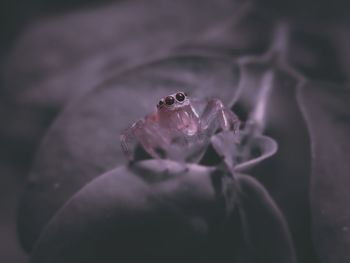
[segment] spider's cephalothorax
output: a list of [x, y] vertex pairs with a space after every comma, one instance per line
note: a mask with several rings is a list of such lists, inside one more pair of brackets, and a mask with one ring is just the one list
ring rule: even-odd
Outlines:
[[165, 97], [160, 100], [157, 106], [158, 110], [157, 114], [158, 116], [158, 122], [160, 127], [170, 130], [177, 131], [178, 133], [182, 133], [186, 135], [191, 135], [195, 134], [198, 128], [199, 121], [199, 117], [195, 110], [191, 105], [190, 100], [185, 92], [179, 92], [172, 94]]

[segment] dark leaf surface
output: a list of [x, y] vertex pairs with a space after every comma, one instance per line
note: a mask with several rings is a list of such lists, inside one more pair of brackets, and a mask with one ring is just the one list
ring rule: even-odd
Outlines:
[[239, 202], [242, 227], [245, 238], [251, 253], [256, 257], [254, 262], [262, 262], [266, 263], [271, 262], [284, 262], [292, 263], [297, 262], [293, 243], [290, 235], [288, 226], [282, 214], [271, 197], [258, 181], [247, 175], [237, 176], [240, 189]]
[[253, 61], [245, 64], [242, 70], [242, 93], [234, 109], [238, 112], [242, 112], [241, 116], [246, 120], [249, 119], [251, 114], [259, 101], [259, 97], [261, 93], [264, 78], [269, 72], [273, 71], [272, 86], [266, 105], [265, 122], [265, 135], [274, 139], [278, 145], [278, 150], [275, 155], [249, 170], [249, 174], [259, 179], [268, 190], [281, 209], [287, 220], [290, 227], [298, 254], [298, 261], [307, 263], [317, 262], [313, 251], [310, 230], [309, 203], [308, 190], [309, 192], [310, 152], [309, 141], [306, 127], [296, 100], [296, 91], [299, 84], [299, 79], [288, 71], [272, 61], [266, 61], [262, 60], [258, 61], [253, 59]]
[[193, 260], [197, 261], [204, 258], [200, 254], [204, 248], [206, 240], [213, 224], [219, 224], [224, 222], [226, 213], [225, 202], [221, 199], [223, 194], [214, 188], [228, 187], [222, 185], [222, 175], [215, 173], [213, 169], [195, 165], [184, 165], [168, 161], [159, 161], [152, 160], [139, 163], [129, 169], [123, 166], [98, 177], [76, 193], [73, 197], [54, 217], [45, 229], [37, 244], [33, 254], [32, 262], [113, 262], [117, 261], [128, 262], [152, 260], [159, 262], [167, 261], [182, 262], [189, 257]]
[[350, 143], [349, 139], [350, 131], [350, 119], [349, 108], [350, 94], [349, 90], [333, 85], [327, 85], [323, 83], [310, 82], [300, 89], [299, 96], [299, 100], [305, 118], [307, 122], [312, 144], [312, 172], [310, 193], [311, 199], [313, 229], [313, 238], [319, 256], [322, 262], [329, 263], [341, 263], [349, 262], [350, 254], [350, 214], [349, 205], [350, 199], [349, 195], [350, 183], [350, 165], [349, 161], [350, 149]]
[[[220, 260], [236, 262], [269, 262], [273, 259], [279, 262], [294, 262], [294, 254], [285, 221], [269, 195], [257, 181], [244, 175], [238, 175], [236, 180], [212, 168], [196, 165], [184, 165], [168, 161], [149, 160], [140, 162], [131, 167], [120, 167], [96, 178], [76, 193], [52, 219], [39, 239], [34, 250], [31, 262], [113, 262], [117, 261], [130, 262], [148, 261], [157, 262], [216, 262]], [[238, 210], [244, 216], [246, 229], [252, 248], [246, 244], [240, 229], [240, 221], [236, 219]], [[256, 217], [262, 217], [261, 221], [256, 222]], [[237, 182], [241, 190], [237, 191]], [[237, 199], [240, 204], [237, 208]]]

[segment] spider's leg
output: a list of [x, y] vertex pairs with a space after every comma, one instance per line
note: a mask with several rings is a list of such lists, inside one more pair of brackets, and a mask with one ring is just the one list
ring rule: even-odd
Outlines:
[[139, 120], [128, 128], [123, 131], [122, 132], [120, 136], [120, 141], [122, 150], [126, 157], [130, 160], [134, 159], [130, 150], [130, 145], [131, 140], [137, 138], [136, 134], [135, 133], [137, 130], [142, 129], [143, 125], [143, 120]]
[[219, 133], [217, 137], [212, 137], [211, 141], [217, 153], [223, 158], [224, 162], [228, 168], [233, 174], [234, 170], [235, 158], [236, 153], [232, 150], [235, 149], [235, 145], [239, 140], [237, 134], [239, 130], [239, 119], [230, 109], [225, 107], [222, 102], [218, 99], [210, 99], [205, 109], [204, 110], [201, 118], [202, 128], [209, 136], [214, 135], [217, 129], [221, 128], [225, 133]]
[[152, 121], [146, 121], [143, 126], [142, 129], [138, 130], [135, 134], [143, 147], [153, 158], [157, 158], [158, 159], [162, 158], [157, 151], [158, 150], [167, 149], [170, 145], [169, 137], [167, 132], [166, 129], [161, 128], [158, 122]]
[[202, 129], [208, 130], [209, 133], [213, 134], [216, 129], [220, 128], [223, 130], [233, 130], [235, 133], [238, 132], [240, 123], [238, 118], [229, 108], [225, 107], [221, 101], [217, 97], [209, 100], [207, 105], [203, 112], [201, 117]]
[[130, 143], [133, 139], [141, 144], [145, 151], [150, 154], [154, 158], [161, 158], [158, 153], [156, 149], [163, 149], [169, 146], [169, 137], [166, 131], [160, 127], [158, 122], [154, 121], [150, 118], [147, 117], [138, 121], [121, 133], [120, 137], [122, 150], [129, 160], [133, 159], [132, 153], [130, 150]]

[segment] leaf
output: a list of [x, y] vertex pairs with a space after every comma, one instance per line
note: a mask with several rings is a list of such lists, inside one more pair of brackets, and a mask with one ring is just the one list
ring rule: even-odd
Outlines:
[[260, 135], [255, 136], [250, 134], [239, 137], [240, 136], [231, 132], [221, 132], [211, 137], [211, 142], [215, 150], [224, 160], [227, 166], [231, 171], [242, 172], [247, 171], [251, 168], [259, 164], [259, 163], [275, 154], [278, 148], [276, 141], [269, 137]]
[[81, 189], [59, 210], [47, 226], [38, 241], [32, 255], [32, 262], [113, 262], [117, 261], [128, 262], [150, 261], [155, 262], [188, 262], [188, 259], [206, 259], [204, 253], [209, 233], [213, 230], [213, 225], [219, 224], [224, 221], [226, 213], [223, 190], [228, 182], [223, 180], [224, 174], [215, 172], [215, 169], [196, 165], [184, 165], [170, 161], [156, 160], [149, 160], [134, 164], [135, 167], [120, 167], [96, 178]]
[[312, 174], [310, 186], [311, 207], [312, 217], [312, 231], [315, 247], [321, 262], [329, 263], [331, 262], [344, 263], [349, 261], [350, 254], [349, 250], [350, 244], [350, 212], [348, 208], [350, 200], [349, 192], [350, 186], [350, 165], [349, 161], [350, 147], [349, 139], [350, 129], [350, 116], [349, 111], [350, 91], [337, 86], [314, 82], [308, 82], [299, 90], [298, 99], [310, 133], [312, 150]]
[[346, 81], [346, 76], [342, 71], [340, 62], [339, 64], [338, 50], [334, 47], [335, 41], [325, 34], [324, 28], [316, 29], [315, 28], [309, 29], [304, 28], [300, 30], [293, 30], [290, 43], [291, 49], [289, 59], [290, 64], [296, 68], [309, 78], [320, 81], [331, 81], [335, 83], [340, 83]]
[[261, 162], [275, 154], [277, 152], [278, 146], [275, 140], [269, 137], [265, 136], [257, 136], [250, 139], [249, 144], [240, 146], [241, 148], [245, 148], [244, 151], [247, 152], [248, 156], [242, 156], [241, 162], [236, 165], [235, 170], [239, 172], [247, 171]]
[[[286, 223], [269, 195], [257, 181], [244, 175], [237, 175], [237, 182], [231, 177], [213, 168], [190, 164], [186, 165], [164, 160], [148, 160], [136, 163], [130, 167], [123, 166], [99, 176], [87, 184], [70, 199], [56, 214], [45, 228], [36, 245], [31, 258], [31, 263], [50, 262], [141, 262], [217, 262], [222, 260], [232, 262], [274, 262], [270, 259], [276, 259], [280, 262], [293, 262], [294, 256]], [[241, 231], [237, 208], [244, 217], [249, 236], [255, 250], [247, 249]], [[236, 207], [237, 198], [242, 202]], [[257, 223], [256, 216], [262, 217]], [[236, 190], [239, 183], [241, 191]]]
[[289, 263], [297, 262], [292, 239], [286, 222], [282, 214], [268, 193], [259, 182], [247, 175], [242, 175], [237, 177], [240, 191], [239, 200], [241, 221], [243, 226], [242, 228], [245, 233], [246, 241], [248, 241], [250, 246], [250, 252], [256, 262], [264, 263], [279, 262]]
[[[231, 105], [236, 98], [239, 78], [239, 71], [238, 66], [229, 60], [203, 57], [187, 57], [183, 56], [162, 61], [136, 69], [107, 82], [67, 108], [60, 116], [51, 128], [43, 142], [36, 157], [28, 186], [23, 196], [19, 216], [19, 229], [24, 246], [30, 248], [43, 227], [57, 210], [77, 191], [88, 182], [102, 173], [116, 167], [125, 162], [119, 143], [119, 133], [133, 122], [154, 110], [158, 99], [177, 90], [187, 90], [191, 96], [202, 98], [214, 96], [222, 99], [226, 105]], [[215, 89], [220, 86], [220, 90]]]
[[298, 261], [307, 263], [316, 262], [318, 259], [314, 253], [311, 235], [309, 197], [310, 157], [309, 140], [305, 123], [296, 100], [296, 92], [300, 79], [284, 68], [272, 61], [252, 59], [252, 61], [242, 65], [242, 78], [241, 87], [242, 93], [233, 110], [240, 115], [244, 122], [249, 118], [259, 100], [260, 91], [264, 78], [272, 69], [274, 73], [272, 87], [266, 104], [265, 121], [264, 125], [265, 129], [264, 135], [274, 139], [278, 145], [278, 153], [265, 160], [258, 165], [250, 168], [249, 173], [260, 181], [267, 189], [280, 208], [287, 220], [289, 224], [298, 256]]

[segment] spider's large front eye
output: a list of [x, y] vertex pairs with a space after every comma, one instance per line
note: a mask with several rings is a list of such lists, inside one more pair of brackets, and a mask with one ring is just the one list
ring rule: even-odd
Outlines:
[[165, 104], [170, 106], [170, 105], [174, 104], [175, 100], [174, 97], [170, 96], [167, 96], [165, 99]]
[[176, 100], [180, 102], [184, 101], [185, 99], [185, 95], [182, 93], [177, 93], [176, 96]]

